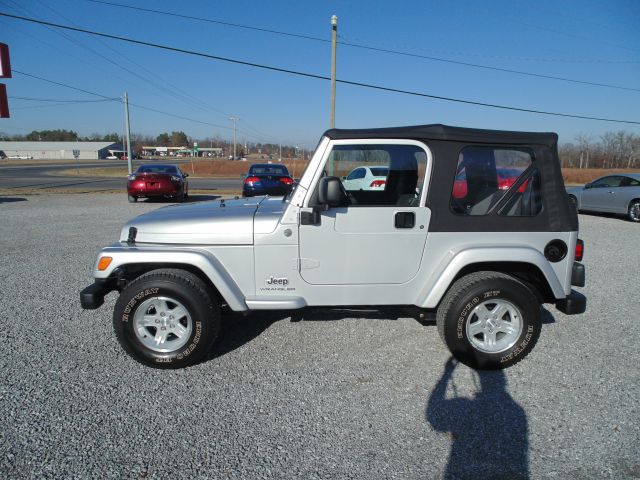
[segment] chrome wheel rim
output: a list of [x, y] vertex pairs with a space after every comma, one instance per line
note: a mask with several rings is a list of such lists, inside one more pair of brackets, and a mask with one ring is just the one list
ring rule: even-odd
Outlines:
[[629, 210], [629, 214], [632, 220], [635, 221], [640, 221], [640, 202], [635, 202], [630, 206]]
[[499, 353], [509, 349], [516, 343], [522, 331], [522, 316], [519, 310], [511, 303], [502, 299], [493, 299], [484, 302], [475, 307], [467, 320], [466, 331], [467, 338], [474, 348], [486, 353]]
[[143, 301], [136, 310], [133, 320], [133, 326], [137, 339], [146, 347], [156, 352], [165, 353], [173, 352], [185, 346], [191, 335], [193, 328], [193, 321], [187, 309], [178, 301], [169, 297], [153, 297]]

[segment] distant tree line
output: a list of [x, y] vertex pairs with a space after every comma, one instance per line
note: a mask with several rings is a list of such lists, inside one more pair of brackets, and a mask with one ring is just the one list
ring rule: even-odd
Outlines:
[[[227, 155], [233, 152], [233, 142], [218, 136], [201, 139], [194, 139], [182, 131], [173, 131], [170, 133], [164, 132], [155, 137], [147, 135], [131, 134], [132, 151], [136, 154], [141, 154], [144, 146], [167, 146], [192, 148], [196, 141], [200, 147], [222, 148]], [[25, 135], [10, 135], [0, 132], [0, 141], [91, 141], [117, 143], [124, 145], [124, 141], [121, 134], [115, 133], [110, 133], [103, 135], [96, 133], [86, 136], [81, 136], [71, 130], [59, 129], [57, 130], [49, 130], [33, 131]], [[236, 154], [240, 157], [253, 153], [257, 153], [275, 159], [279, 158], [280, 150], [283, 158], [309, 158], [308, 153], [296, 146], [276, 144], [272, 143], [248, 142], [239, 137], [236, 146]]]
[[576, 143], [566, 143], [559, 146], [559, 154], [563, 168], [618, 168], [625, 169], [640, 168], [640, 135], [621, 131], [604, 133], [596, 140], [590, 135], [581, 133], [575, 137]]

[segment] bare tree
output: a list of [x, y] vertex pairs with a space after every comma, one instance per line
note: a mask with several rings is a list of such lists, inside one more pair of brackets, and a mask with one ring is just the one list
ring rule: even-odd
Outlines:
[[578, 143], [580, 150], [580, 164], [579, 168], [589, 168], [589, 155], [591, 147], [591, 135], [586, 133], [580, 132], [575, 138]]

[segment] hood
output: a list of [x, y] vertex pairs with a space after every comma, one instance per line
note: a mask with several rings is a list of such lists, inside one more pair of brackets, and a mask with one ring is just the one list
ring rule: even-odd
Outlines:
[[137, 217], [129, 221], [121, 230], [120, 241], [127, 242], [130, 227], [135, 227], [137, 231], [135, 239], [136, 243], [219, 245], [253, 245], [254, 219], [259, 211], [261, 232], [275, 229], [284, 207], [282, 199], [273, 199], [266, 197], [254, 197], [245, 199], [182, 204], [164, 207]]

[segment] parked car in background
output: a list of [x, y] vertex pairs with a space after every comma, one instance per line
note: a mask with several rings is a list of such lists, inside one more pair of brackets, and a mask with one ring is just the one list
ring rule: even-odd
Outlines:
[[345, 189], [349, 191], [358, 190], [384, 190], [389, 170], [388, 166], [361, 166], [352, 170], [347, 176], [343, 178], [343, 185]]
[[566, 189], [571, 201], [576, 207], [578, 211], [586, 211], [610, 213], [624, 215], [631, 221], [640, 223], [640, 173], [623, 173], [625, 174], [607, 175], [581, 187], [571, 187]]
[[163, 164], [142, 164], [135, 173], [129, 176], [127, 186], [128, 198], [129, 202], [135, 202], [140, 198], [172, 198], [179, 202], [183, 202], [188, 196], [188, 174], [181, 171], [177, 165]]
[[[523, 172], [521, 169], [509, 168], [497, 168], [496, 171], [497, 175], [496, 179], [498, 188], [500, 190], [508, 190], [516, 181]], [[466, 173], [463, 167], [457, 174], [454, 182], [453, 195], [455, 199], [461, 199], [467, 196], [467, 190]], [[523, 193], [527, 184], [526, 180], [517, 191]]]
[[243, 197], [248, 197], [264, 195], [277, 196], [284, 196], [288, 194], [292, 188], [294, 182], [285, 165], [276, 164], [255, 164], [250, 166], [247, 174], [244, 180], [242, 192]]

